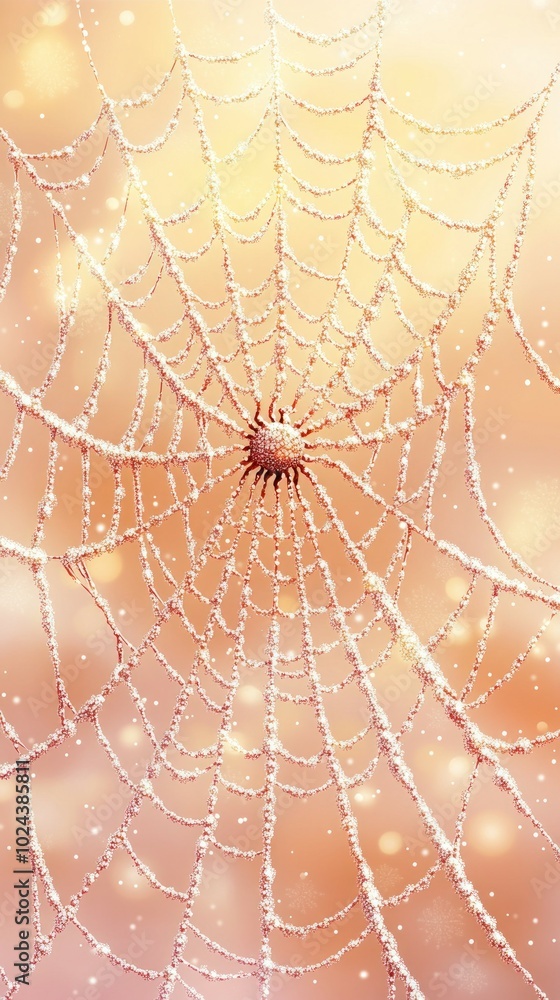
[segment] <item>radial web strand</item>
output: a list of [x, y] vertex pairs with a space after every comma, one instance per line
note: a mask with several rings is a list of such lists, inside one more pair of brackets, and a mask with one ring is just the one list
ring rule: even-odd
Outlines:
[[[486, 497], [475, 436], [480, 376], [496, 338], [515, 340], [550, 393], [560, 392], [560, 381], [532, 344], [514, 303], [514, 287], [531, 211], [539, 133], [559, 69], [524, 103], [493, 121], [453, 129], [429, 123], [397, 108], [383, 85], [384, 1], [363, 21], [330, 36], [313, 34], [290, 22], [267, 0], [260, 13], [260, 42], [225, 55], [190, 51], [185, 4], [162, 1], [160, 12], [172, 40], [173, 56], [151, 90], [118, 100], [105, 89], [87, 9], [76, 3], [74, 23], [100, 97], [93, 123], [64, 148], [29, 153], [0, 129], [13, 206], [0, 282], [1, 309], [21, 312], [21, 245], [27, 238], [26, 197], [30, 190], [48, 221], [57, 315], [56, 343], [40, 373], [20, 378], [17, 364], [0, 369], [3, 410], [10, 433], [0, 474], [8, 489], [32, 440], [41, 484], [32, 533], [0, 536], [8, 574], [23, 572], [33, 585], [53, 694], [52, 717], [32, 746], [3, 710], [4, 780], [12, 779], [23, 746], [40, 783], [43, 764], [82, 740], [120, 790], [120, 806], [88, 843], [88, 866], [71, 890], [54, 875], [38, 812], [33, 823], [34, 897], [33, 974], [37, 981], [67, 939], [118, 973], [120, 996], [245, 999], [312, 996], [315, 980], [338, 996], [344, 980], [333, 978], [359, 955], [381, 997], [416, 999], [432, 996], [400, 928], [412, 911], [430, 949], [469, 928], [489, 962], [509, 966], [515, 996], [548, 998], [534, 963], [518, 955], [463, 852], [472, 800], [481, 788], [508, 803], [553, 866], [560, 863], [560, 848], [540, 817], [516, 759], [545, 751], [560, 729], [517, 736], [494, 735], [485, 712], [517, 682], [560, 609], [560, 591], [507, 543]], [[131, 872], [175, 929], [153, 952], [135, 959], [118, 940], [104, 941], [99, 908], [115, 865]], [[467, 763], [455, 814], [443, 817], [415, 769], [414, 737], [428, 728], [430, 716]], [[359, 802], [378, 785], [394, 793], [406, 836], [422, 844], [405, 876], [375, 855]], [[493, 560], [468, 552], [439, 532], [445, 464], [459, 427], [466, 500]], [[60, 632], [67, 604], [96, 624], [103, 652], [84, 689], [68, 675]], [[332, 883], [315, 883], [291, 861], [289, 844], [316, 815], [321, 803], [330, 819]], [[419, 232], [459, 242], [454, 287], [437, 288], [418, 274], [411, 246]], [[513, 602], [533, 624], [522, 650], [487, 674], [495, 626]], [[77, 201], [114, 183], [120, 219], [97, 240], [75, 225]], [[428, 577], [460, 580], [452, 605], [411, 611], [409, 573], [420, 565]], [[494, 179], [492, 204], [472, 220], [436, 206], [438, 185], [467, 213], [480, 174]], [[172, 207], [150, 179], [179, 158], [192, 199]], [[456, 667], [451, 641], [471, 621], [482, 620], [471, 661]], [[228, 885], [254, 947], [219, 919]], [[138, 735], [140, 771], [115, 737], [121, 716]], [[456, 988], [473, 993], [488, 985], [486, 971], [464, 964]], [[121, 566], [140, 614], [122, 612], [128, 594], [97, 568]], [[450, 159], [422, 156], [408, 141], [409, 131], [433, 138]], [[477, 329], [459, 330], [462, 308], [477, 302]], [[156, 838], [174, 858], [177, 883], [152, 847]], [[8, 966], [1, 973], [6, 1000], [20, 992]], [[406, 693], [394, 704], [383, 694], [396, 679]], [[361, 89], [344, 104], [339, 101], [353, 74]], [[149, 677], [157, 684], [158, 701], [144, 696]], [[484, 157], [464, 152], [487, 138]]]

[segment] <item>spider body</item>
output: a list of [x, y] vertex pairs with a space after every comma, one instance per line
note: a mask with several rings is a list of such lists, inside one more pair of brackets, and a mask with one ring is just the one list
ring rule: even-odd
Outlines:
[[304, 471], [303, 467], [306, 445], [301, 433], [289, 423], [284, 411], [280, 411], [280, 420], [276, 421], [269, 409], [270, 422], [266, 423], [260, 418], [260, 409], [257, 408], [254, 424], [250, 424], [253, 433], [247, 435], [249, 442], [245, 449], [249, 452], [246, 469], [243, 475], [243, 480], [251, 471], [256, 470], [256, 481], [264, 474], [264, 484], [274, 474], [274, 486], [277, 487], [282, 477], [290, 478], [290, 473], [293, 469], [295, 483], [297, 483], [300, 470]]

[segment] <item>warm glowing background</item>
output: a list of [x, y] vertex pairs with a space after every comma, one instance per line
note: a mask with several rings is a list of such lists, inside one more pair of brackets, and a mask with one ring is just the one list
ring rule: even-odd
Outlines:
[[[389, 12], [382, 63], [384, 89], [398, 107], [433, 123], [471, 125], [503, 116], [546, 82], [559, 52], [560, 8], [555, 0], [394, 1]], [[502, 320], [494, 345], [479, 368], [476, 410], [483, 488], [506, 540], [543, 576], [559, 585], [560, 513], [556, 399], [528, 365], [510, 328]], [[71, 2], [3, 2], [0, 7], [0, 96], [3, 127], [25, 152], [62, 148], [96, 119], [101, 99], [82, 46], [77, 10]], [[507, 938], [551, 999], [557, 995], [560, 866], [489, 780], [473, 799], [463, 838], [468, 872]], [[124, 812], [129, 793], [118, 781], [90, 726], [83, 725], [73, 739], [35, 764], [34, 801], [38, 834], [62, 901], [77, 889]], [[534, 993], [494, 956], [478, 928], [439, 874], [429, 889], [386, 917], [427, 997], [524, 999]], [[0, 311], [1, 365], [28, 392], [44, 378], [58, 334], [53, 221], [44, 197], [23, 177], [23, 234], [10, 289]], [[357, 890], [332, 793], [284, 808], [278, 825], [275, 893], [281, 913], [296, 923], [315, 921], [350, 902]], [[5, 559], [0, 578], [3, 659], [2, 710], [29, 748], [58, 727], [52, 669], [40, 625], [37, 594], [26, 568]], [[558, 373], [556, 236], [560, 222], [559, 93], [554, 94], [540, 135], [534, 209], [514, 294], [529, 338]], [[111, 97], [134, 97], [155, 86], [174, 61], [171, 23], [165, 0], [86, 2], [81, 11], [100, 78]], [[125, 957], [136, 939], [143, 942], [138, 964], [155, 970], [165, 967], [182, 904], [161, 897], [119, 851], [80, 914], [93, 933]], [[422, 875], [435, 860], [417, 818], [384, 765], [352, 795], [362, 835], [382, 893], [391, 896]], [[56, 562], [49, 571], [67, 687], [76, 707], [98, 690], [115, 665], [115, 645], [102, 614]], [[558, 727], [558, 685], [553, 671], [560, 647], [560, 626], [554, 620], [514, 681], [477, 715], [482, 727], [494, 735], [536, 735]], [[471, 764], [450, 722], [429, 698], [406, 739], [406, 756], [431, 807], [449, 832]], [[27, 995], [53, 1000], [156, 997], [157, 985], [118, 976], [70, 929], [34, 976]], [[203, 932], [243, 955], [258, 952], [258, 868], [233, 862], [209, 871], [196, 913]], [[176, 0], [176, 17], [191, 51], [218, 54], [246, 49], [266, 37], [263, 0]], [[87, 277], [60, 375], [44, 401], [47, 408], [72, 422], [89, 390], [106, 331], [106, 305], [95, 282]], [[179, 127], [162, 151], [136, 157], [147, 190], [164, 217], [193, 203], [204, 190], [205, 176], [190, 113], [183, 112]], [[45, 479], [48, 434], [43, 426], [27, 421], [18, 460], [0, 492], [0, 534], [30, 545]], [[419, 545], [410, 561], [400, 608], [423, 639], [436, 630], [464, 594], [467, 576]], [[436, 534], [491, 563], [499, 561], [464, 487], [461, 412], [452, 415], [447, 471], [436, 492]], [[100, 258], [123, 211], [128, 179], [112, 144], [88, 188], [63, 195], [72, 222]], [[377, 944], [371, 939], [339, 964], [306, 978], [274, 981], [275, 994], [288, 1000], [383, 997], [386, 987]], [[147, 631], [154, 616], [132, 544], [88, 562], [90, 573], [133, 644]], [[110, 370], [91, 429], [99, 437], [119, 442], [130, 421], [143, 357], [126, 332], [117, 328]], [[143, 807], [134, 848], [164, 884], [186, 889], [196, 834]], [[406, 259], [419, 278], [447, 291], [454, 286], [474, 239], [427, 222], [412, 229]], [[477, 221], [489, 210], [505, 170], [500, 165], [463, 182], [411, 170], [408, 180], [434, 208]], [[53, 555], [80, 543], [81, 497], [79, 454], [62, 445], [57, 506], [44, 546]], [[134, 706], [122, 690], [103, 708], [103, 728], [120, 760], [137, 781], [152, 751]], [[502, 602], [484, 665], [498, 677], [522, 650], [543, 617], [530, 602]], [[552, 836], [560, 832], [553, 748], [508, 761], [525, 795]], [[482, 137], [435, 143], [395, 120], [392, 133], [413, 153], [445, 159], [482, 158], [505, 148], [521, 134], [519, 121]], [[289, 243], [308, 264], [334, 275], [341, 264], [346, 222], [323, 223], [293, 214]], [[221, 174], [223, 199], [236, 212], [248, 212], [270, 188], [274, 145], [269, 138], [242, 171]], [[363, 94], [372, 64], [368, 57], [347, 74], [308, 80], [287, 69], [286, 85], [308, 101], [338, 106]], [[254, 129], [267, 101], [266, 93], [243, 105], [203, 105], [210, 139], [222, 155]], [[334, 4], [282, 0], [281, 13], [308, 31], [329, 33], [361, 20], [372, 11], [366, 0]], [[483, 629], [490, 591], [482, 588], [439, 656], [446, 669], [466, 679]], [[13, 782], [1, 783], [3, 866], [0, 905], [1, 963], [10, 966], [14, 936], [11, 883]], [[442, 353], [449, 368], [471, 350], [489, 299], [484, 272], [453, 323]], [[237, 93], [266, 80], [266, 52], [240, 67], [193, 64], [199, 86], [215, 93]], [[400, 725], [419, 690], [404, 658], [392, 657], [375, 681], [390, 719]], [[165, 729], [176, 693], [154, 659], [140, 666], [135, 680], [157, 734]], [[339, 154], [356, 148], [363, 120], [358, 113], [306, 122], [306, 141]], [[108, 270], [117, 283], [147, 260], [149, 244], [137, 201], [131, 199], [123, 241]], [[280, 939], [279, 954], [292, 966], [320, 960], [363, 929], [357, 914], [342, 923], [338, 938]], [[247, 748], [262, 739], [262, 678], [256, 670], [244, 677], [236, 709], [237, 736]], [[135, 142], [152, 142], [172, 113], [179, 95], [177, 77], [152, 106], [130, 112], [125, 131]], [[351, 58], [368, 37], [322, 49], [280, 32], [281, 50], [292, 60], [322, 67]], [[223, 793], [223, 834], [256, 845], [261, 805]], [[319, 742], [310, 712], [284, 705], [280, 717], [281, 734], [294, 754], [316, 753]], [[250, 288], [262, 281], [275, 262], [272, 234], [258, 248], [242, 247], [233, 260], [239, 282]], [[110, 520], [113, 484], [102, 459], [92, 465], [92, 537], [101, 540]], [[401, 204], [380, 154], [372, 176], [371, 202], [387, 227], [397, 225]], [[225, 290], [219, 255], [215, 247], [186, 272], [197, 294], [217, 301]], [[36, 164], [41, 175], [60, 181], [89, 169], [106, 142], [97, 133], [71, 163]], [[327, 472], [319, 473], [349, 525], [368, 523], [368, 505]], [[140, 317], [150, 334], [177, 318], [177, 303], [164, 281]], [[328, 705], [333, 729], [344, 740], [361, 726], [360, 706], [344, 691]], [[193, 816], [203, 807], [205, 788], [168, 784], [161, 793], [176, 812]], [[257, 998], [255, 982], [212, 983], [189, 979], [209, 1000]], [[319, 312], [327, 294], [317, 281], [292, 272], [289, 287], [304, 309]], [[5, 246], [10, 229], [12, 168], [0, 146], [0, 241]], [[206, 537], [230, 490], [229, 483], [196, 505], [197, 542]], [[180, 573], [186, 555], [179, 516], [163, 529], [158, 543]], [[157, 470], [143, 475], [144, 504], [156, 513], [170, 502], [165, 479]], [[166, 636], [166, 655], [179, 673], [187, 671], [194, 648], [178, 628]], [[181, 249], [194, 251], [209, 238], [212, 217], [206, 208], [181, 233]], [[402, 288], [409, 316], [424, 331], [437, 315], [436, 304]], [[199, 705], [189, 721], [188, 745], [203, 746], [213, 739], [214, 723]], [[259, 787], [263, 771], [231, 750], [227, 777]], [[388, 321], [375, 331], [392, 362], [405, 356], [410, 345]], [[499, 263], [508, 260], [521, 192], [517, 185], [505, 214]], [[285, 157], [311, 183], [324, 183], [322, 169], [287, 144]], [[0, 398], [0, 444], [8, 446], [14, 415], [13, 400]], [[390, 453], [377, 470], [377, 489], [392, 492], [396, 464]], [[64, 283], [70, 291], [75, 274], [75, 249], [61, 237]], [[251, 657], [263, 656], [265, 627], [252, 619], [247, 640]], [[364, 298], [376, 272], [367, 266], [352, 272], [354, 292]], [[420, 482], [434, 442], [427, 434], [411, 465]], [[193, 936], [184, 955], [205, 965], [214, 959]], [[398, 534], [387, 532], [375, 552], [383, 570]], [[334, 543], [326, 552], [343, 584], [348, 567]], [[359, 771], [374, 751], [370, 742], [345, 763]], [[127, 524], [135, 523], [130, 479], [125, 479]], [[146, 294], [157, 277], [155, 270], [129, 296]], [[194, 447], [193, 429], [186, 420], [183, 447]], [[225, 656], [227, 637], [220, 635], [214, 653]], [[295, 108], [292, 125], [303, 130], [303, 114]], [[13, 760], [12, 746], [3, 737], [4, 759]], [[286, 587], [284, 610], [298, 605]]]

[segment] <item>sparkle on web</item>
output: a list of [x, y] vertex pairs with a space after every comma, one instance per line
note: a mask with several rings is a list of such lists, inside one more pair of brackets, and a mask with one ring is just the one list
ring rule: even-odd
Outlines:
[[[440, 128], [400, 111], [384, 92], [382, 67], [383, 1], [369, 18], [331, 37], [308, 33], [285, 21], [267, 0], [264, 41], [244, 52], [212, 57], [191, 52], [164, 3], [175, 32], [175, 58], [158, 85], [140, 98], [116, 100], [105, 91], [83, 23], [83, 44], [101, 94], [98, 118], [66, 149], [25, 154], [4, 130], [0, 136], [13, 170], [13, 219], [0, 286], [6, 297], [22, 231], [22, 177], [35, 186], [52, 211], [57, 262], [58, 347], [44, 378], [27, 393], [7, 371], [0, 371], [1, 392], [13, 403], [13, 434], [0, 475], [11, 476], [27, 422], [43, 424], [50, 437], [47, 477], [33, 536], [26, 545], [2, 536], [0, 553], [18, 560], [32, 573], [56, 682], [59, 726], [29, 754], [33, 761], [74, 737], [80, 724], [89, 726], [130, 797], [121, 823], [105, 840], [96, 864], [67, 904], [62, 901], [35, 835], [33, 853], [42, 899], [36, 891], [33, 963], [48, 962], [54, 943], [71, 923], [93, 950], [130, 976], [153, 981], [158, 1000], [182, 994], [201, 1000], [206, 985], [250, 979], [255, 996], [270, 997], [274, 978], [311, 977], [362, 946], [377, 947], [386, 974], [387, 998], [426, 996], [386, 917], [442, 876], [480, 927], [491, 948], [543, 999], [534, 972], [522, 964], [468, 876], [460, 848], [472, 791], [482, 766], [558, 861], [560, 851], [529, 806], [509, 770], [507, 759], [557, 739], [558, 731], [511, 741], [487, 736], [477, 722], [477, 709], [515, 678], [560, 606], [560, 594], [506, 545], [484, 497], [473, 435], [477, 369], [504, 322], [552, 392], [560, 383], [526, 338], [511, 295], [531, 204], [538, 132], [557, 73], [520, 107], [495, 121], [460, 129]], [[275, 839], [279, 793], [301, 800], [332, 791], [355, 870], [350, 903], [317, 921], [293, 923], [283, 917], [276, 901]], [[181, 905], [182, 914], [164, 967], [142, 967], [95, 938], [81, 916], [83, 904], [120, 850], [156, 891]], [[351, 794], [383, 764], [414, 807], [435, 859], [418, 881], [390, 896], [368, 862]], [[81, 707], [72, 704], [62, 675], [48, 571], [54, 560], [63, 565], [96, 604], [114, 634], [116, 662], [109, 680]], [[451, 837], [425, 801], [407, 759], [405, 738], [417, 724], [428, 698], [439, 704], [460, 737], [473, 766]], [[209, 854], [259, 868], [260, 951], [237, 955], [197, 926], [197, 909]], [[438, 486], [452, 414], [463, 409], [467, 488], [482, 523], [494, 538], [504, 569], [485, 564], [437, 535]], [[84, 404], [72, 421], [48, 408], [79, 310], [84, 276], [98, 285], [105, 299], [104, 342]], [[432, 550], [462, 571], [471, 583], [444, 625], [423, 641], [404, 616], [400, 600], [408, 564], [417, 546]], [[152, 609], [151, 627], [134, 647], [124, 639], [110, 604], [88, 570], [88, 560], [116, 549], [135, 553]], [[126, 205], [103, 254], [74, 229], [64, 203], [70, 191], [86, 189], [108, 155], [118, 156], [128, 175]], [[192, 153], [204, 163], [205, 185], [194, 203], [162, 218], [143, 183], [143, 168], [187, 123], [193, 128]], [[186, 891], [162, 883], [133, 847], [131, 829], [145, 801], [197, 838]], [[436, 289], [416, 276], [406, 257], [408, 233], [420, 216], [442, 230], [463, 231], [471, 246], [453, 289]], [[495, 616], [505, 595], [535, 603], [541, 625], [505, 674], [473, 696]], [[126, 432], [116, 441], [103, 440], [93, 429], [103, 398], [116, 327], [139, 349], [138, 389]], [[458, 219], [432, 208], [405, 166], [422, 176], [453, 178], [458, 185], [481, 170], [502, 170], [490, 213], [478, 220]], [[488, 158], [456, 162], [418, 157], [392, 136], [396, 119], [424, 134], [461, 142], [521, 122], [521, 138]], [[46, 541], [57, 498], [59, 449], [75, 449], [82, 466], [82, 536], [65, 552], [52, 553]], [[104, 706], [124, 687], [136, 708], [153, 755], [141, 780], [132, 780], [104, 731]], [[482, 587], [490, 593], [485, 627], [468, 680], [458, 689], [445, 671], [438, 653]], [[220, 171], [245, 160], [265, 127], [271, 133], [269, 189], [244, 215], [230, 209]], [[261, 468], [247, 458], [257, 410], [265, 423], [289, 422], [305, 443], [298, 469]], [[344, 235], [340, 266], [334, 275], [303, 259], [290, 241], [293, 218], [338, 222]], [[352, 911], [361, 913], [361, 931], [324, 957], [294, 967], [284, 962], [278, 940], [303, 941], [319, 929], [333, 928]], [[418, 695], [400, 727], [393, 724], [377, 694], [376, 675], [397, 651], [418, 683]], [[256, 849], [243, 850], [220, 839], [219, 805], [226, 794], [262, 807], [262, 832]], [[486, 287], [487, 305], [471, 348], [453, 370], [443, 346], [461, 304], [473, 287]], [[157, 733], [135, 682], [136, 670], [151, 656], [178, 694], [165, 731]], [[346, 106], [323, 106], [298, 96], [298, 80], [314, 80], [314, 91], [368, 59], [370, 88]], [[243, 747], [232, 724], [241, 679], [253, 674], [262, 680], [264, 721], [262, 745]], [[279, 737], [279, 709], [285, 704], [308, 706], [320, 738], [320, 750], [310, 758], [292, 753]], [[250, 132], [231, 151], [216, 153], [207, 122], [217, 106], [224, 111], [242, 106], [262, 108]], [[158, 138], [141, 145], [127, 138], [127, 111], [140, 115], [175, 85], [179, 103]], [[132, 205], [142, 216], [152, 249], [141, 267], [123, 277], [114, 266]], [[92, 531], [92, 461], [108, 462], [114, 497], [109, 527], [102, 541]], [[326, 703], [349, 687], [360, 701], [364, 725], [347, 740], [336, 737]], [[396, 228], [385, 228], [375, 203], [374, 163], [390, 171], [403, 208]], [[259, 83], [222, 96], [196, 81], [232, 65], [241, 76], [256, 59], [265, 69]], [[107, 138], [90, 170], [59, 182], [49, 178], [48, 165], [72, 162], [82, 144], [100, 131]], [[189, 748], [184, 719], [193, 703], [202, 704], [217, 724], [211, 745]], [[498, 226], [516, 183], [523, 196], [506, 266], [497, 263]], [[308, 138], [325, 116], [352, 138], [348, 152], [334, 154]], [[428, 335], [417, 330], [402, 302], [409, 293], [441, 304]], [[247, 787], [228, 777], [227, 755], [233, 749], [248, 761], [262, 761], [262, 783]], [[238, 278], [244, 254], [255, 254], [274, 252], [274, 267], [255, 288]], [[169, 624], [180, 630], [194, 657], [187, 677], [165, 653]], [[182, 814], [168, 807], [157, 787], [162, 774], [184, 787]], [[388, 321], [413, 343], [398, 361], [387, 350], [383, 330]], [[372, 744], [362, 771], [347, 773], [341, 751]], [[167, 482], [167, 503], [151, 513], [146, 498], [157, 473]], [[200, 295], [197, 267], [206, 257], [214, 271], [215, 298]], [[71, 245], [77, 266], [71, 295], [65, 289], [62, 246]], [[288, 38], [312, 54], [312, 66], [285, 58]], [[206, 242], [193, 248], [188, 236], [196, 219], [206, 219]], [[189, 814], [190, 788], [207, 786], [204, 808]], [[414, 453], [431, 432], [429, 461], [420, 476]], [[206, 946], [207, 964], [184, 957], [193, 938]], [[316, 66], [319, 48], [327, 56], [346, 41], [349, 56]], [[155, 318], [161, 302], [176, 304], [176, 316], [162, 327]], [[387, 453], [394, 457], [393, 483], [375, 476]], [[3, 732], [20, 753], [19, 735], [2, 715]], [[356, 503], [368, 511], [365, 533], [353, 522]], [[197, 529], [209, 509], [216, 513], [203, 542]], [[252, 656], [248, 635], [264, 637], [262, 656]], [[306, 160], [322, 173], [321, 185], [305, 179]], [[8, 999], [18, 991], [8, 968], [2, 975]], [[180, 561], [167, 558], [170, 525]], [[125, 520], [131, 485], [135, 524]], [[44, 905], [53, 909], [52, 930], [45, 930]], [[227, 655], [211, 656], [218, 637]], [[392, 538], [389, 560], [378, 554]], [[236, 615], [224, 608], [235, 593]]]

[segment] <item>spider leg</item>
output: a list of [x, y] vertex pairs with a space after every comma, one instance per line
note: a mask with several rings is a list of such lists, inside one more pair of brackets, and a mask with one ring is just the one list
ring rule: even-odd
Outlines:
[[278, 472], [275, 474], [274, 481], [274, 487], [276, 491], [277, 492], [279, 484], [281, 480], [282, 476], [282, 472]]
[[294, 486], [297, 487], [299, 479], [299, 474], [300, 468], [299, 464], [294, 467]]
[[260, 401], [257, 404], [254, 421], [259, 427], [265, 426], [265, 422], [262, 419], [260, 415], [260, 410], [261, 406]]
[[263, 474], [264, 470], [263, 466], [259, 466], [255, 476], [254, 483], [256, 485], [260, 479]]
[[268, 411], [268, 415], [270, 420], [273, 422], [275, 421], [273, 410], [274, 402], [272, 401], [269, 406]]
[[248, 459], [245, 464], [247, 464], [247, 467], [243, 473], [240, 480], [239, 485], [243, 483], [245, 479], [252, 470], [258, 467], [257, 463], [252, 462]]
[[268, 481], [273, 474], [272, 470], [267, 470], [264, 475], [263, 484], [261, 494], [262, 495], [264, 496], [266, 490], [266, 486]]

